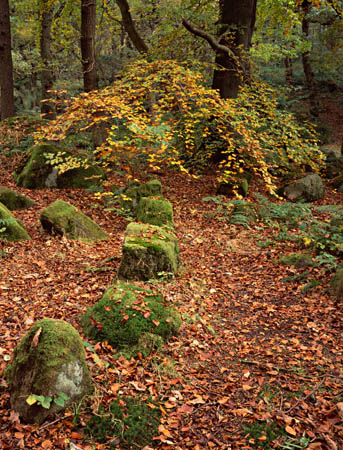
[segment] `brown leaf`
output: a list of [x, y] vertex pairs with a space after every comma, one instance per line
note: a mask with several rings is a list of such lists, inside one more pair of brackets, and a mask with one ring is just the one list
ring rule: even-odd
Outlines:
[[37, 347], [39, 341], [39, 337], [42, 331], [42, 327], [40, 327], [36, 332], [33, 338], [31, 343], [31, 347]]

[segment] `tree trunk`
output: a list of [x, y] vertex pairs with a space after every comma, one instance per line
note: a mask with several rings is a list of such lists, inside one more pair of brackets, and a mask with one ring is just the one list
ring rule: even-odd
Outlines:
[[[317, 96], [316, 87], [314, 76], [310, 59], [310, 51], [305, 51], [302, 55], [302, 62], [306, 83], [307, 90], [309, 91], [310, 111], [313, 116], [319, 116], [319, 104]], [[309, 21], [307, 15], [311, 8], [312, 4], [306, 0], [303, 2], [301, 7], [303, 11], [302, 28], [302, 32], [305, 39], [309, 39]]]
[[219, 33], [219, 44], [226, 47], [231, 50], [230, 52], [216, 51], [215, 63], [218, 68], [214, 72], [212, 88], [218, 89], [222, 98], [237, 98], [239, 87], [249, 76], [250, 69], [246, 53], [247, 53], [251, 45], [251, 41], [255, 23], [256, 15], [256, 4], [257, 0], [220, 0], [219, 5], [220, 5], [219, 22], [220, 26]]
[[293, 81], [293, 62], [291, 57], [287, 56], [284, 58], [285, 72], [285, 79], [286, 83], [288, 86], [292, 85]]
[[95, 42], [96, 20], [96, 0], [81, 0], [81, 53], [83, 69], [84, 91], [87, 92], [98, 88], [96, 71], [95, 52]]
[[[53, 88], [54, 78], [54, 74], [52, 66], [51, 43], [51, 28], [53, 20], [53, 8], [51, 4], [48, 0], [40, 0], [40, 21], [41, 25], [40, 46], [40, 52], [42, 65], [41, 78], [42, 99], [46, 100], [52, 97], [49, 91]], [[45, 119], [55, 119], [55, 109], [52, 103], [48, 101], [41, 102], [41, 113]]]
[[15, 115], [13, 86], [13, 67], [11, 49], [11, 32], [10, 25], [9, 4], [9, 0], [0, 0], [0, 90], [1, 88], [0, 97], [0, 119], [2, 120]]
[[125, 30], [134, 46], [139, 52], [144, 54], [148, 52], [148, 47], [140, 36], [137, 31], [131, 15], [129, 5], [127, 0], [116, 0], [121, 12], [122, 20], [123, 25]]

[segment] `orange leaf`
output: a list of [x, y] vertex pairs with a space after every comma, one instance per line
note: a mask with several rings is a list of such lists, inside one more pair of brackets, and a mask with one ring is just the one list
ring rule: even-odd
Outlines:
[[245, 384], [242, 386], [244, 391], [248, 391], [254, 388], [253, 387], [253, 386], [246, 384]]
[[296, 436], [297, 434], [295, 430], [291, 427], [288, 424], [285, 428], [286, 432], [293, 436]]
[[76, 432], [72, 432], [71, 434], [71, 438], [74, 439], [80, 440], [83, 439], [83, 435], [80, 435], [82, 434]]

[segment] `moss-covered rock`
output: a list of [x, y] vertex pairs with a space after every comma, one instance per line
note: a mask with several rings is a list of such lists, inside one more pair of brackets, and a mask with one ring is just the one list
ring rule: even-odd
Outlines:
[[84, 214], [77, 210], [77, 208], [66, 202], [59, 200], [58, 199], [41, 212], [40, 219], [42, 226], [47, 232], [66, 236], [71, 239], [87, 241], [98, 241], [107, 239], [108, 235], [92, 220]]
[[146, 223], [159, 226], [164, 226], [173, 227], [173, 211], [171, 203], [167, 199], [160, 197], [142, 197], [139, 201], [137, 209], [136, 218], [138, 222]]
[[[83, 343], [77, 331], [69, 324], [60, 320], [44, 319], [34, 324], [14, 351], [14, 358], [4, 373], [9, 387], [11, 406], [25, 422], [34, 423], [41, 423], [49, 416], [80, 400], [92, 391], [92, 386], [90, 374], [86, 364]], [[35, 403], [30, 406], [26, 401], [31, 394], [47, 397], [51, 399], [49, 408], [45, 408]], [[64, 406], [56, 404], [53, 400], [58, 397], [61, 392], [66, 398]]]
[[162, 186], [160, 181], [155, 179], [143, 184], [136, 182], [130, 183], [124, 190], [121, 197], [121, 206], [126, 209], [131, 211], [134, 215], [136, 213], [139, 202], [142, 197], [156, 197], [162, 195]]
[[29, 208], [35, 205], [35, 202], [32, 200], [16, 191], [7, 188], [0, 185], [0, 202], [6, 206], [10, 210], [20, 210]]
[[177, 313], [163, 302], [163, 297], [151, 291], [128, 284], [121, 283], [108, 289], [100, 301], [87, 311], [81, 320], [86, 335], [97, 341], [107, 341], [112, 347], [129, 355], [140, 353], [144, 356], [149, 355], [153, 350], [158, 348], [168, 339], [177, 332], [181, 322]]
[[140, 224], [133, 222], [127, 226], [124, 244], [122, 248], [122, 256], [120, 265], [118, 271], [118, 278], [126, 280], [147, 280], [157, 278], [162, 274], [176, 273], [181, 263], [179, 253], [177, 238], [173, 232], [164, 228], [148, 224]]
[[97, 183], [99, 179], [104, 177], [104, 173], [100, 168], [95, 166], [87, 167], [77, 167], [60, 174], [58, 173], [58, 169], [52, 166], [48, 155], [52, 155], [56, 157], [59, 153], [62, 161], [71, 156], [71, 152], [68, 152], [52, 145], [44, 144], [40, 144], [29, 149], [27, 158], [24, 165], [18, 168], [17, 172], [13, 174], [16, 182], [18, 186], [22, 186], [31, 189], [38, 189], [47, 187], [52, 188], [87, 188]]
[[14, 216], [8, 208], [0, 202], [0, 240], [3, 239], [10, 241], [19, 241], [30, 240], [31, 238], [27, 231], [25, 229], [20, 221], [14, 217]]

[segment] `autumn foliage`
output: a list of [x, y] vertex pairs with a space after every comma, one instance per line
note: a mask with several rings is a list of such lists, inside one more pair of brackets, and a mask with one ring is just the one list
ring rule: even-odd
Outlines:
[[279, 108], [276, 91], [261, 82], [253, 82], [243, 88], [237, 99], [222, 100], [217, 92], [206, 86], [202, 76], [173, 61], [160, 61], [150, 62], [143, 60], [130, 64], [114, 85], [100, 90], [81, 94], [70, 102], [62, 115], [41, 129], [35, 138], [39, 141], [46, 140], [63, 141], [68, 135], [88, 131], [94, 133], [106, 131], [106, 140], [95, 149], [96, 158], [104, 166], [120, 166], [133, 178], [136, 168], [146, 165], [156, 170], [165, 165], [173, 166], [187, 173], [200, 174], [213, 160], [220, 161], [217, 168], [219, 180], [238, 184], [242, 173], [247, 171], [261, 177], [270, 192], [275, 192], [276, 177], [290, 172], [301, 172], [305, 166], [311, 166], [315, 171], [320, 169], [322, 158], [316, 142], [314, 129], [310, 126], [299, 125], [291, 114]]

